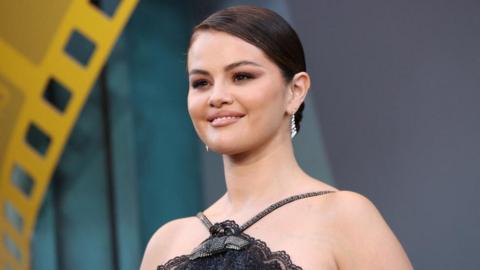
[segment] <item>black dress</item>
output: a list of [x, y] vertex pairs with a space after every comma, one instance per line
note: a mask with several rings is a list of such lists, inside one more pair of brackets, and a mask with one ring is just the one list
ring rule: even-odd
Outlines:
[[289, 255], [284, 251], [276, 251], [272, 252], [265, 242], [247, 235], [243, 231], [268, 214], [278, 208], [290, 202], [300, 199], [330, 193], [335, 191], [317, 191], [292, 196], [273, 204], [252, 218], [244, 224], [240, 226], [233, 220], [228, 220], [218, 223], [212, 224], [204, 214], [200, 211], [197, 215], [210, 232], [210, 236], [191, 252], [191, 254], [178, 256], [170, 260], [163, 265], [158, 266], [156, 270], [249, 270], [253, 269], [258, 270], [301, 270], [302, 268], [292, 263]]

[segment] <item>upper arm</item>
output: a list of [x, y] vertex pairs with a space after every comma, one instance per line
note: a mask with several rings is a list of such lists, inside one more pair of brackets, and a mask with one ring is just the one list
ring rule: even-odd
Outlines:
[[336, 226], [338, 229], [338, 240], [339, 247], [336, 253], [337, 262], [341, 269], [398, 269], [400, 270], [413, 269], [407, 256], [401, 245], [373, 203], [365, 197], [357, 193], [346, 191], [342, 191], [337, 194], [335, 200], [335, 208], [337, 213]]
[[140, 270], [149, 270], [156, 269], [159, 264], [165, 260], [167, 248], [167, 243], [169, 243], [173, 234], [173, 230], [176, 228], [175, 223], [179, 222], [174, 220], [167, 223], [162, 226], [153, 234], [148, 243], [145, 249], [141, 265]]

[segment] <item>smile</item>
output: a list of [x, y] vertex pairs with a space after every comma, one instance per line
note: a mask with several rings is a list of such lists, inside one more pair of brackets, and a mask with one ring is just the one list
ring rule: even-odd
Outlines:
[[209, 121], [211, 126], [216, 127], [220, 127], [225, 126], [236, 123], [240, 119], [245, 116], [245, 114], [238, 111], [230, 110], [221, 110], [217, 111], [213, 111], [209, 112], [207, 116], [207, 120]]
[[224, 117], [219, 117], [215, 118], [211, 121], [210, 122], [213, 127], [220, 127], [229, 125], [237, 122], [242, 117], [236, 116], [222, 116]]

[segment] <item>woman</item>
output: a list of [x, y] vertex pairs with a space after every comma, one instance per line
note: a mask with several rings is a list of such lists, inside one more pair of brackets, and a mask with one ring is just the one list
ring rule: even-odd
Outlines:
[[215, 13], [194, 28], [190, 43], [187, 66], [189, 78], [188, 110], [197, 133], [208, 149], [222, 154], [227, 191], [219, 200], [195, 217], [182, 218], [165, 224], [152, 237], [146, 249], [141, 270], [159, 269], [413, 269], [400, 244], [373, 204], [366, 198], [354, 192], [341, 191], [306, 174], [296, 161], [291, 140], [299, 130], [305, 98], [310, 86], [310, 78], [306, 70], [303, 48], [297, 35], [284, 19], [270, 10], [251, 6], [236, 6]]

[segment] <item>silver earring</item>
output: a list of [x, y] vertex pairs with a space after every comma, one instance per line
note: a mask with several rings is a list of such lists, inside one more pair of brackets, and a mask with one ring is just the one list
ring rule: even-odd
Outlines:
[[292, 113], [290, 126], [291, 130], [291, 137], [293, 140], [293, 137], [297, 134], [297, 130], [295, 124], [295, 114], [293, 114]]
[[209, 149], [208, 145], [205, 144], [205, 148], [208, 153]]

